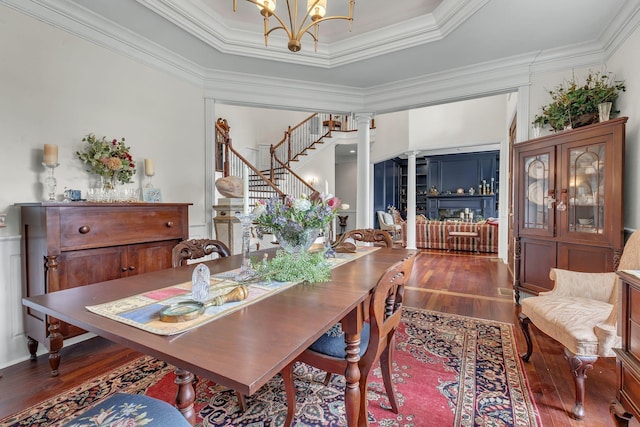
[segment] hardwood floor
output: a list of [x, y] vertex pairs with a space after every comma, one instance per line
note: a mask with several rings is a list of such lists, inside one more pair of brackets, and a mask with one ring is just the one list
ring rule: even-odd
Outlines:
[[[517, 310], [511, 292], [511, 277], [506, 266], [498, 259], [492, 256], [438, 251], [424, 251], [416, 261], [410, 285], [405, 292], [405, 304], [414, 307], [517, 324]], [[561, 346], [533, 328], [534, 352], [530, 361], [524, 365], [540, 414], [543, 426], [612, 426], [613, 422], [609, 412], [609, 403], [615, 396], [616, 381], [615, 372], [615, 362], [613, 358], [599, 359], [587, 376], [585, 402], [586, 415], [584, 421], [574, 421], [569, 415], [574, 399], [573, 380], [563, 355]], [[59, 377], [50, 377], [47, 355], [39, 357], [37, 362], [26, 361], [3, 369], [0, 379], [0, 419], [81, 383], [101, 372], [115, 367], [136, 357], [138, 353], [100, 338], [95, 338], [62, 350], [61, 373]], [[524, 339], [518, 325], [515, 330], [519, 348], [525, 350]], [[629, 424], [635, 427], [640, 425], [635, 419]], [[421, 425], [419, 419], [415, 426], [429, 426], [428, 422]]]

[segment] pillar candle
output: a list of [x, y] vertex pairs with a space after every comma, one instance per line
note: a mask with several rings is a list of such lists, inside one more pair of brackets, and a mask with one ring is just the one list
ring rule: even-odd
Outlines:
[[328, 182], [329, 181], [325, 180], [325, 189], [324, 187], [325, 192], [325, 196], [329, 194], [329, 187]]
[[54, 144], [44, 144], [44, 151], [43, 162], [48, 165], [56, 165], [58, 162], [58, 146]]
[[145, 173], [146, 176], [155, 176], [154, 163], [152, 159], [144, 159]]
[[243, 172], [243, 200], [244, 214], [248, 214], [249, 212], [249, 178], [248, 167], [244, 165]]

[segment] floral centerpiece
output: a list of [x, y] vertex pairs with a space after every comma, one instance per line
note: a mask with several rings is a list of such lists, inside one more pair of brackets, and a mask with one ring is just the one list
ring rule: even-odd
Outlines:
[[136, 171], [134, 162], [124, 138], [108, 140], [103, 136], [100, 140], [93, 134], [89, 134], [81, 140], [88, 144], [83, 151], [77, 151], [76, 154], [78, 158], [88, 165], [88, 171], [96, 174], [105, 180], [103, 185], [107, 188], [114, 189], [117, 182], [124, 183], [128, 183], [132, 182], [132, 177]]
[[288, 196], [283, 199], [277, 198], [259, 201], [254, 210], [256, 217], [254, 221], [257, 226], [257, 232], [260, 237], [265, 233], [274, 233], [284, 251], [278, 251], [275, 257], [270, 260], [253, 261], [252, 266], [257, 276], [280, 281], [297, 281], [320, 282], [331, 280], [330, 264], [326, 260], [324, 251], [308, 252], [309, 248], [322, 229], [327, 234], [329, 223], [336, 217], [341, 201], [335, 197], [314, 192], [311, 196], [303, 195], [299, 198]]
[[287, 195], [283, 200], [276, 198], [258, 201], [254, 210], [256, 217], [257, 231], [260, 236], [265, 233], [273, 233], [278, 239], [282, 247], [289, 252], [298, 252], [308, 249], [320, 232], [336, 217], [338, 208], [341, 200], [331, 195], [325, 195], [315, 192], [311, 196], [303, 195], [298, 199]]

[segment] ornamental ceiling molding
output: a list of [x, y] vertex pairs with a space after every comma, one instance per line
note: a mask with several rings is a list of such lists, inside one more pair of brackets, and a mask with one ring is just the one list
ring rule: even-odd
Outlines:
[[[304, 49], [294, 55], [286, 48], [288, 40], [277, 33], [270, 35], [271, 40], [267, 49], [264, 45], [264, 36], [262, 32], [238, 30], [230, 26], [208, 6], [200, 0], [136, 0], [137, 2], [223, 53], [325, 68], [330, 68], [348, 64], [369, 58], [439, 40], [445, 37], [486, 4], [490, 0], [470, 0], [462, 2], [458, 0], [444, 0], [433, 13], [427, 14], [332, 43], [323, 43], [321, 36], [316, 53], [311, 49]], [[363, 7], [367, 4], [363, 1], [356, 4], [353, 25], [357, 25], [357, 15], [358, 6]], [[260, 21], [256, 20], [257, 29], [261, 29]], [[230, 3], [220, 7], [230, 7]]]
[[363, 89], [299, 80], [295, 81], [262, 75], [206, 69], [179, 55], [129, 30], [70, 1], [58, 0], [0, 0], [0, 3], [43, 22], [148, 65], [167, 72], [203, 88], [203, 96], [231, 103], [268, 107], [302, 109], [306, 111], [357, 111], [370, 110], [378, 113], [403, 110], [509, 91], [528, 84], [530, 75], [547, 71], [591, 66], [604, 63], [615, 50], [640, 23], [639, 0], [635, 0], [614, 24], [620, 24], [617, 31], [608, 30], [596, 41], [513, 57], [424, 76]]

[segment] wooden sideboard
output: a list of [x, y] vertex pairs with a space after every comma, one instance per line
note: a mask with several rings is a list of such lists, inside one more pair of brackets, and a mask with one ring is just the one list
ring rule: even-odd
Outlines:
[[618, 387], [616, 393], [616, 399], [611, 406], [611, 411], [618, 426], [627, 426], [629, 419], [633, 416], [640, 420], [640, 278], [624, 272], [618, 272], [621, 288], [619, 292], [620, 298], [619, 303], [620, 315], [618, 328], [622, 338], [622, 348], [614, 350], [616, 354], [616, 370]]
[[[44, 202], [17, 204], [21, 207], [22, 223], [23, 297], [27, 297], [172, 267], [171, 254], [174, 245], [189, 237], [188, 216], [188, 204], [158, 203], [98, 203], [76, 202], [64, 203]], [[57, 375], [60, 358], [58, 351], [62, 348], [63, 340], [83, 333], [83, 329], [61, 322], [54, 322], [43, 314], [31, 309], [25, 309], [25, 329], [28, 339], [28, 349], [34, 361], [39, 343], [45, 344], [50, 353], [49, 359], [53, 375]]]

